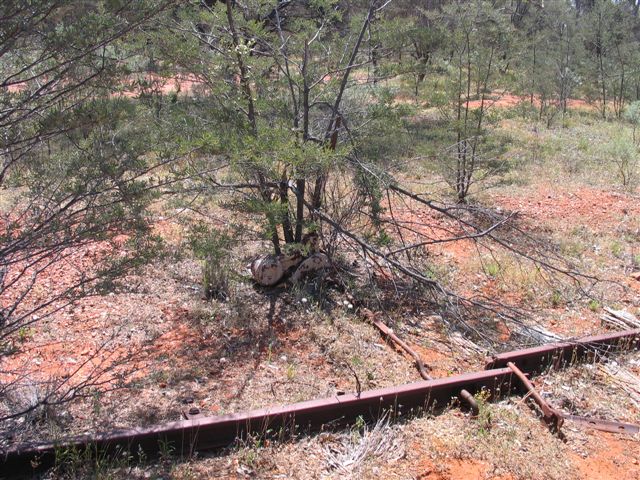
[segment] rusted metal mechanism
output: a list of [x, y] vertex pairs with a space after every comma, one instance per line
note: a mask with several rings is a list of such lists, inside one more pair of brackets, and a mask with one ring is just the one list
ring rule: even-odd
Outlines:
[[507, 365], [519, 379], [540, 408], [543, 414], [543, 418], [552, 431], [559, 431], [564, 421], [562, 414], [547, 403], [537, 391], [532, 383], [520, 369], [513, 362], [508, 362]]
[[34, 445], [18, 445], [0, 452], [0, 472], [6, 476], [46, 469], [54, 464], [56, 451], [100, 452], [101, 457], [121, 454], [126, 451], [135, 456], [142, 452], [146, 455], [151, 455], [159, 451], [160, 445], [171, 445], [176, 456], [190, 456], [195, 452], [229, 445], [239, 438], [243, 438], [250, 434], [266, 436], [311, 431], [352, 422], [360, 416], [368, 420], [378, 418], [385, 412], [392, 411], [394, 415], [403, 415], [423, 409], [447, 406], [463, 388], [472, 393], [487, 389], [494, 398], [510, 394], [512, 372], [508, 367], [453, 376], [448, 378], [417, 382], [400, 386], [361, 392], [359, 396], [350, 394], [276, 407], [220, 416], [178, 421], [147, 428], [129, 429], [72, 438], [63, 442]]
[[549, 367], [559, 369], [580, 361], [595, 360], [604, 357], [608, 354], [626, 350], [640, 349], [640, 329], [634, 329], [608, 334], [585, 337], [575, 341], [550, 344], [537, 347], [504, 353], [494, 356], [485, 368], [489, 369], [505, 367], [508, 362], [512, 362], [519, 368], [528, 373], [535, 374], [540, 373]]
[[606, 420], [568, 414], [561, 411], [553, 407], [547, 402], [542, 397], [536, 390], [531, 382], [521, 370], [511, 362], [508, 362], [508, 366], [523, 384], [528, 391], [530, 396], [534, 399], [542, 411], [544, 420], [553, 432], [558, 432], [566, 419], [583, 427], [614, 433], [622, 433], [634, 435], [640, 432], [640, 426], [635, 424]]
[[373, 319], [372, 322], [384, 335], [395, 343], [408, 353], [414, 360], [417, 368], [422, 378], [426, 380], [430, 380], [433, 378], [428, 375], [426, 367], [419, 355], [394, 333], [392, 329], [378, 319]]

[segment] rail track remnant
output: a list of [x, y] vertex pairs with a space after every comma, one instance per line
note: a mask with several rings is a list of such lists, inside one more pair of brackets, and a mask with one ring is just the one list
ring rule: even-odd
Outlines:
[[[561, 368], [578, 361], [596, 360], [608, 353], [640, 348], [640, 329], [589, 337], [571, 342], [565, 342], [500, 354], [493, 358], [486, 370], [380, 389], [319, 399], [288, 405], [212, 417], [204, 417], [172, 422], [145, 428], [133, 428], [70, 438], [56, 443], [24, 444], [12, 446], [0, 453], [0, 475], [8, 477], [27, 475], [54, 466], [57, 452], [72, 450], [99, 453], [101, 458], [127, 452], [136, 457], [141, 451], [146, 455], [157, 453], [163, 445], [170, 445], [177, 456], [191, 456], [194, 452], [227, 446], [248, 435], [268, 435], [316, 430], [350, 423], [360, 416], [366, 419], [376, 419], [386, 411], [392, 411], [394, 415], [401, 415], [420, 410], [447, 405], [465, 389], [471, 396], [483, 389], [488, 391], [493, 399], [510, 394], [522, 389], [522, 384], [514, 378], [514, 370], [506, 365], [511, 361], [520, 371], [533, 375], [548, 367]], [[612, 428], [622, 429], [619, 424], [613, 422]], [[591, 419], [581, 419], [592, 423]]]

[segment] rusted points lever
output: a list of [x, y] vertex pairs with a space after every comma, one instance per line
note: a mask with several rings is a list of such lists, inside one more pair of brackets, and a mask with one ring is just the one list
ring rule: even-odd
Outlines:
[[540, 408], [543, 414], [543, 418], [552, 431], [557, 432], [559, 431], [564, 421], [564, 417], [562, 413], [548, 404], [536, 390], [534, 386], [522, 371], [512, 362], [508, 362], [507, 366], [520, 380], [529, 392], [530, 395], [535, 401]]
[[583, 427], [614, 433], [621, 433], [634, 435], [640, 432], [640, 425], [581, 416], [567, 414], [552, 407], [543, 399], [523, 372], [510, 361], [506, 364], [512, 371], [523, 383], [542, 411], [544, 420], [553, 431], [558, 431], [566, 419]]

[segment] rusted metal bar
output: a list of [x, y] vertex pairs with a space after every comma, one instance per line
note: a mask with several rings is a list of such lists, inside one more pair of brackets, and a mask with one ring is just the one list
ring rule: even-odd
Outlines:
[[[510, 368], [502, 368], [510, 361], [522, 371], [538, 372], [544, 361], [553, 362], [557, 359], [581, 359], [590, 358], [584, 354], [597, 350], [603, 353], [640, 347], [640, 329], [586, 338], [572, 343], [557, 344], [498, 355], [489, 366], [497, 366], [480, 372], [458, 375], [442, 379], [428, 380], [405, 385], [361, 392], [360, 395], [349, 394], [283, 406], [221, 416], [178, 421], [146, 428], [126, 429], [72, 438], [56, 443], [28, 444], [15, 445], [0, 451], [0, 471], [5, 478], [45, 469], [53, 465], [58, 451], [97, 452], [103, 457], [129, 451], [134, 457], [143, 451], [148, 456], [158, 452], [161, 446], [170, 445], [177, 456], [189, 456], [198, 451], [226, 446], [248, 435], [268, 435], [280, 432], [308, 431], [349, 423], [359, 416], [369, 419], [377, 418], [384, 412], [390, 410], [399, 415], [418, 409], [445, 406], [464, 389], [471, 395], [483, 389], [488, 390], [494, 398], [513, 391], [512, 378], [515, 372]], [[561, 367], [570, 362], [557, 362], [556, 366]]]
[[500, 368], [505, 367], [508, 362], [512, 362], [521, 370], [528, 373], [540, 373], [550, 366], [554, 368], [561, 368], [579, 361], [596, 360], [608, 354], [625, 350], [640, 350], [640, 329], [635, 329], [608, 334], [585, 337], [572, 342], [563, 342], [504, 353], [494, 356], [486, 366], [487, 369]]
[[573, 415], [562, 413], [563, 418], [584, 427], [614, 433], [623, 433], [633, 435], [640, 433], [640, 425], [614, 421], [605, 420], [582, 416]]
[[446, 406], [463, 389], [474, 392], [486, 389], [495, 397], [510, 394], [512, 373], [508, 367], [413, 383], [400, 386], [361, 392], [359, 396], [348, 394], [283, 406], [221, 416], [178, 421], [147, 428], [137, 428], [72, 438], [64, 442], [14, 446], [5, 451], [0, 451], [0, 470], [5, 475], [31, 472], [34, 464], [39, 471], [54, 464], [56, 451], [75, 450], [79, 452], [98, 451], [103, 455], [117, 455], [126, 450], [135, 456], [141, 451], [150, 456], [159, 451], [160, 444], [171, 445], [175, 454], [179, 456], [189, 456], [198, 451], [226, 446], [250, 434], [267, 436], [275, 434], [317, 430], [330, 426], [349, 423], [359, 416], [369, 419], [379, 418], [385, 411], [392, 410], [394, 415], [400, 415], [421, 409]]
[[479, 406], [474, 396], [469, 392], [465, 388], [460, 391], [459, 397], [468, 405], [472, 412], [475, 417], [479, 414]]
[[508, 362], [507, 365], [523, 384], [542, 411], [544, 420], [550, 427], [554, 431], [559, 431], [563, 423], [563, 418], [562, 414], [547, 403], [537, 391], [532, 383], [520, 369], [513, 362]]
[[414, 360], [417, 368], [422, 378], [426, 380], [430, 380], [433, 378], [428, 375], [425, 365], [419, 355], [402, 340], [384, 323], [377, 319], [373, 319], [373, 324], [386, 336], [408, 353]]

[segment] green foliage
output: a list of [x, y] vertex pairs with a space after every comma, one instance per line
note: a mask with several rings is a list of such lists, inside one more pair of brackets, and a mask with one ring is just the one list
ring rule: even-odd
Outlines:
[[[47, 56], [35, 57], [29, 72], [15, 73], [22, 68], [8, 60], [0, 66], [0, 83], [24, 80], [15, 92], [3, 88], [0, 95], [3, 112], [0, 122], [6, 134], [0, 139], [1, 164], [0, 187], [16, 193], [1, 213], [20, 220], [8, 223], [0, 234], [0, 271], [7, 265], [16, 274], [38, 277], [43, 271], [43, 258], [54, 265], [76, 249], [101, 242], [103, 246], [118, 250], [118, 255], [98, 255], [90, 272], [80, 272], [59, 295], [58, 302], [71, 301], [90, 293], [103, 293], [111, 289], [120, 277], [146, 261], [160, 248], [157, 238], [150, 233], [147, 205], [157, 197], [157, 186], [163, 179], [159, 168], [174, 159], [172, 149], [163, 138], [153, 111], [143, 104], [111, 94], [122, 72], [115, 61], [121, 52], [113, 52], [114, 59], [104, 59], [99, 69], [93, 62], [92, 45], [108, 33], [113, 36], [113, 44], [121, 40], [130, 27], [112, 18], [113, 13], [107, 5], [104, 11], [89, 9], [89, 18], [74, 23], [74, 11], [51, 4], [51, 19], [58, 17], [59, 23], [55, 26], [43, 19], [42, 30], [34, 39], [32, 30], [19, 31], [8, 57], [19, 54], [24, 42], [31, 42], [29, 47], [34, 55], [41, 49], [47, 51]], [[13, 333], [32, 320], [13, 311], [15, 315], [1, 325], [0, 338]], [[19, 299], [27, 298], [32, 285], [14, 285], [10, 296]], [[95, 28], [94, 35], [76, 39], [78, 28]], [[37, 312], [52, 299], [43, 298], [30, 308]], [[49, 2], [34, 2], [34, 12]], [[134, 21], [137, 15], [126, 8], [120, 14], [131, 13]], [[101, 14], [105, 24], [93, 24]], [[19, 17], [27, 13], [19, 9], [14, 13]], [[1, 283], [0, 294], [6, 295]]]
[[492, 423], [492, 417], [493, 417], [491, 404], [489, 402], [492, 394], [487, 390], [483, 389], [474, 396], [475, 399], [478, 405], [478, 413], [476, 421], [478, 428], [478, 434], [481, 436], [486, 436], [491, 429]]
[[26, 327], [21, 327], [18, 331], [18, 340], [23, 343], [30, 339], [33, 335], [33, 329]]
[[287, 378], [290, 382], [294, 380], [296, 375], [296, 368], [294, 364], [293, 363], [289, 363], [287, 364], [286, 373]]
[[352, 133], [353, 145], [359, 156], [376, 165], [383, 167], [385, 171], [394, 169], [396, 159], [408, 156], [412, 150], [411, 141], [405, 119], [415, 111], [411, 106], [395, 103], [395, 96], [393, 90], [377, 87], [368, 91], [351, 91], [345, 101], [345, 105], [348, 109], [353, 104], [365, 105], [354, 120], [367, 123], [367, 128]]
[[563, 303], [563, 298], [562, 293], [558, 290], [554, 290], [551, 294], [550, 301], [552, 308], [556, 308], [560, 307]]
[[613, 241], [611, 244], [610, 249], [612, 254], [616, 257], [620, 257], [623, 253], [623, 247], [621, 243], [617, 241]]
[[636, 101], [629, 104], [626, 108], [624, 112], [624, 117], [632, 126], [632, 134], [633, 142], [636, 146], [640, 147], [640, 138], [637, 134], [637, 131], [640, 126], [640, 101]]
[[204, 224], [198, 224], [192, 227], [189, 237], [190, 245], [196, 257], [200, 259], [202, 263], [202, 283], [205, 296], [209, 300], [214, 298], [222, 300], [227, 300], [229, 293], [229, 274], [228, 259], [232, 242], [232, 238], [225, 232], [208, 226]]
[[492, 261], [487, 263], [484, 266], [484, 270], [487, 275], [494, 278], [498, 276], [501, 270], [500, 264], [498, 262]]
[[623, 186], [631, 191], [635, 189], [638, 179], [640, 164], [640, 153], [637, 146], [624, 133], [616, 132], [610, 139], [606, 145], [604, 153], [608, 161], [612, 163], [615, 169], [618, 179]]
[[376, 245], [383, 247], [391, 245], [393, 240], [391, 236], [383, 229], [379, 230], [378, 234], [375, 240]]
[[459, 201], [465, 201], [471, 187], [479, 178], [494, 170], [486, 163], [494, 156], [485, 148], [487, 139], [490, 135], [489, 127], [498, 120], [487, 110], [491, 102], [489, 96], [496, 85], [499, 70], [507, 65], [511, 51], [512, 29], [507, 17], [488, 2], [478, 1], [469, 2], [454, 1], [445, 5], [441, 10], [429, 12], [427, 16], [432, 20], [434, 26], [447, 41], [442, 46], [442, 51], [436, 51], [440, 69], [444, 72], [444, 95], [433, 96], [439, 106], [440, 114], [447, 124], [447, 129], [454, 132], [453, 144], [439, 155], [445, 180], [450, 184]]
[[628, 121], [634, 125], [640, 125], [640, 101], [636, 101], [629, 104], [625, 109], [624, 114], [624, 118]]

